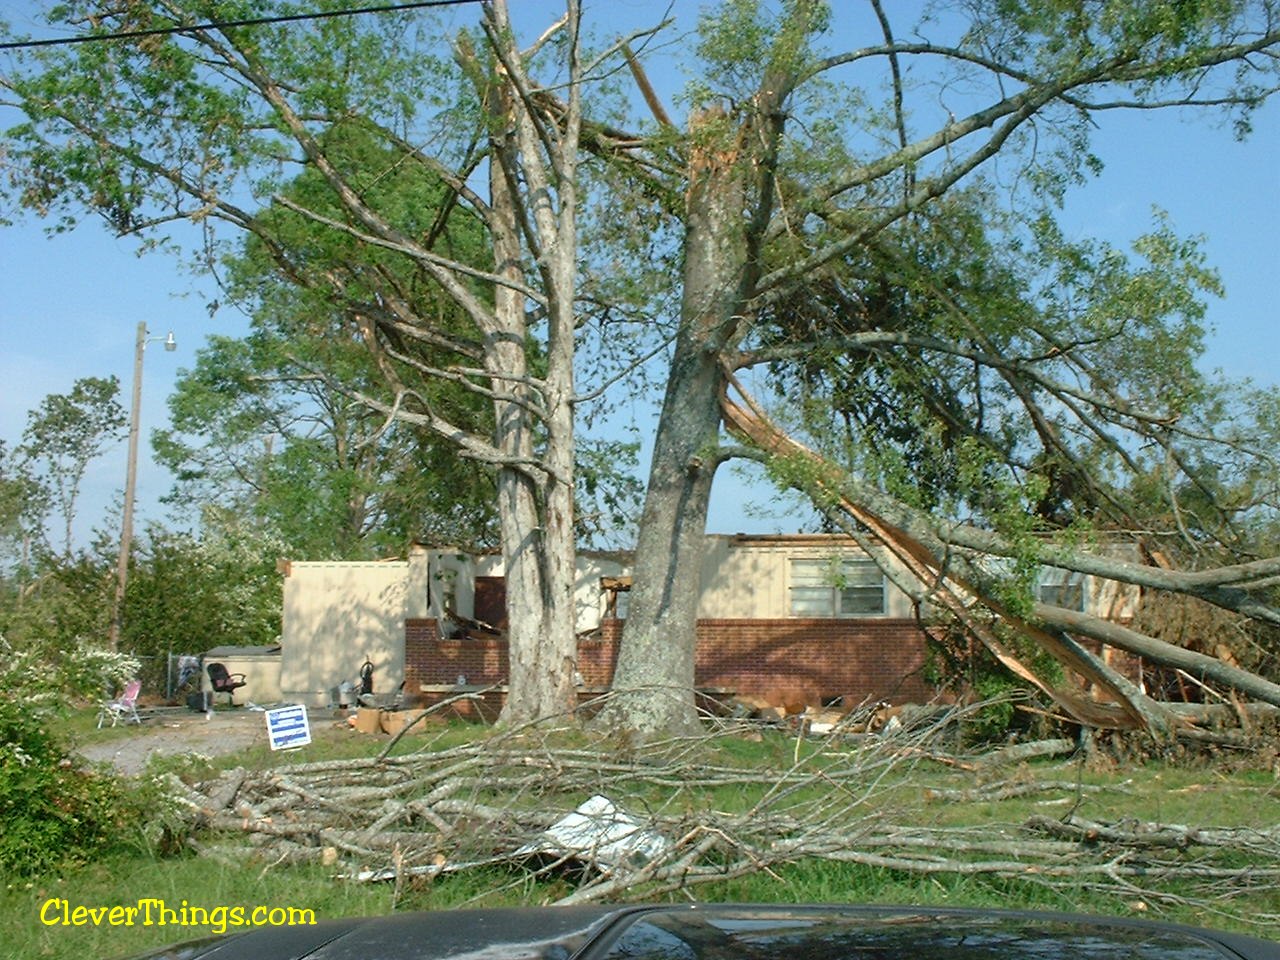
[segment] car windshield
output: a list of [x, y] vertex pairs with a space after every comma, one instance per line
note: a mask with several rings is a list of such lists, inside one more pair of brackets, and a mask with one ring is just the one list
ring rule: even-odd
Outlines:
[[1232, 954], [1188, 932], [1041, 918], [997, 916], [987, 917], [918, 913], [879, 917], [836, 911], [770, 910], [757, 908], [748, 910], [658, 912], [641, 915], [594, 956], [608, 960], [858, 960], [1093, 960], [1222, 960]]

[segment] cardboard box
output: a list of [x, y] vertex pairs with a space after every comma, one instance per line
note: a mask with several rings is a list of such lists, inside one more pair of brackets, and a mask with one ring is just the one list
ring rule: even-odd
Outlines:
[[380, 719], [381, 711], [375, 708], [360, 707], [357, 711], [353, 725], [357, 731], [369, 734], [378, 732], [381, 728]]
[[[404, 710], [384, 711], [381, 714], [381, 727], [384, 732], [394, 736], [411, 723], [422, 711], [417, 709]], [[424, 728], [424, 724], [420, 722], [414, 726], [414, 732], [421, 732]]]

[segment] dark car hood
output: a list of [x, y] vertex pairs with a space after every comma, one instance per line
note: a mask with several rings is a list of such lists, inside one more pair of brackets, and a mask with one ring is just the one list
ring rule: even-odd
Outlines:
[[142, 955], [135, 960], [571, 960], [933, 960], [1280, 960], [1280, 943], [1175, 925], [1051, 913], [896, 907], [740, 905], [693, 905], [685, 906], [606, 906], [448, 911], [345, 920], [304, 927], [264, 929]]
[[614, 905], [573, 908], [523, 908], [426, 912], [328, 921], [310, 926], [270, 928], [183, 944], [140, 955], [132, 960], [461, 960], [537, 960], [569, 957], [627, 910]]
[[923, 960], [1206, 960], [1280, 958], [1280, 945], [1171, 925], [1054, 914], [912, 908], [712, 906], [700, 909], [654, 911], [642, 915], [596, 939], [582, 959], [707, 960]]

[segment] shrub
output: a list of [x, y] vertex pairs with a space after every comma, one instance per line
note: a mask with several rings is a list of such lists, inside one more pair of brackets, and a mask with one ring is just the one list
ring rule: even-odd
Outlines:
[[69, 861], [83, 861], [118, 843], [142, 813], [142, 804], [117, 777], [89, 768], [72, 756], [67, 740], [55, 730], [65, 692], [83, 693], [116, 682], [136, 670], [136, 661], [101, 652], [75, 648], [52, 661], [32, 651], [15, 651], [0, 637], [0, 745], [0, 874], [29, 877]]
[[64, 743], [10, 695], [0, 696], [0, 824], [0, 873], [22, 876], [40, 873], [69, 860], [83, 860], [116, 843], [124, 834], [127, 824], [141, 814], [121, 783], [114, 777], [86, 768], [72, 759]]

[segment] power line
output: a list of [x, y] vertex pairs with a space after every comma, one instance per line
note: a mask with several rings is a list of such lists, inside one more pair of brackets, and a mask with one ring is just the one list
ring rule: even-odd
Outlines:
[[474, 4], [483, 0], [412, 0], [406, 4], [384, 5], [226, 21], [212, 21], [195, 24], [40, 40], [13, 41], [0, 43], [0, 50], [16, 50], [172, 35], [207, 30], [323, 20], [361, 15]]

